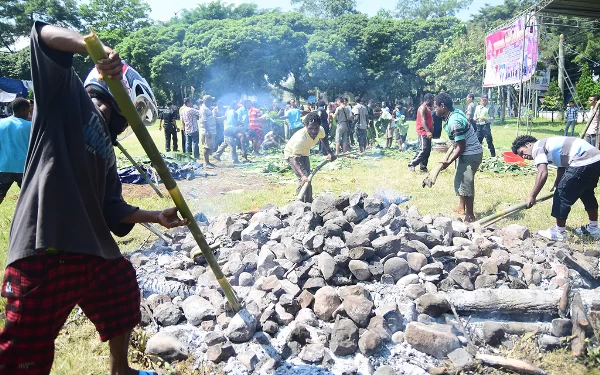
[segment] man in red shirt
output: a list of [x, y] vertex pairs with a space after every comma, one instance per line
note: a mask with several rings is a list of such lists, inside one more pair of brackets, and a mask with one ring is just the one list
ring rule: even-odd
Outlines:
[[433, 132], [433, 117], [430, 108], [433, 104], [433, 94], [425, 94], [423, 98], [423, 102], [419, 108], [418, 107], [416, 122], [416, 129], [419, 140], [419, 144], [420, 148], [414, 159], [408, 164], [409, 171], [414, 171], [417, 164], [420, 165], [420, 171], [424, 172], [428, 172], [427, 165], [431, 150], [431, 140], [433, 137], [432, 130]]
[[253, 150], [254, 154], [258, 155], [264, 137], [261, 118], [262, 114], [260, 110], [257, 106], [255, 102], [250, 102], [249, 100], [250, 107], [248, 110], [248, 117], [249, 123], [248, 127]]

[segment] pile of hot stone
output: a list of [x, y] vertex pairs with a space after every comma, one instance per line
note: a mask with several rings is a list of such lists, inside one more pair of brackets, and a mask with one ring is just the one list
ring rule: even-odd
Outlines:
[[[202, 256], [191, 259], [189, 254], [198, 248], [187, 228], [173, 229], [174, 243], [157, 242], [150, 249], [133, 252], [129, 257], [136, 268], [143, 295], [143, 325], [151, 336], [146, 351], [171, 362], [194, 356], [197, 366], [204, 366], [208, 360], [227, 373], [242, 373], [426, 374], [443, 365], [467, 370], [478, 363], [473, 358], [473, 344], [480, 353], [496, 353], [498, 345], [511, 345], [510, 336], [534, 331], [541, 351], [565, 345], [564, 337], [571, 333], [571, 322], [559, 307], [565, 288], [580, 293], [587, 308], [600, 303], [600, 297], [595, 289], [598, 250], [575, 251], [560, 243], [548, 242], [532, 236], [526, 227], [514, 224], [501, 229], [485, 229], [440, 216], [421, 216], [415, 206], [405, 209], [359, 193], [340, 195], [322, 194], [311, 205], [296, 201], [280, 208], [270, 206], [254, 213], [221, 215], [201, 228], [210, 244], [220, 244], [216, 251], [217, 260], [245, 307], [238, 315], [232, 312], [212, 272]], [[563, 260], [565, 256], [580, 267], [567, 267]], [[456, 320], [452, 307], [466, 320]]]

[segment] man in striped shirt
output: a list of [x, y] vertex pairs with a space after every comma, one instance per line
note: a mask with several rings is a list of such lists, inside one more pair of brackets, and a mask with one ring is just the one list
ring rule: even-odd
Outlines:
[[[576, 107], [574, 102], [572, 99], [571, 102], [570, 100], [566, 109], [566, 125], [564, 133], [564, 136], [573, 136], [574, 132], [575, 125], [577, 121], [578, 113], [578, 107]], [[570, 135], [569, 132], [569, 128], [571, 128]]]
[[572, 206], [577, 200], [581, 199], [589, 218], [589, 224], [575, 231], [579, 234], [588, 234], [595, 238], [600, 238], [600, 230], [598, 226], [598, 203], [595, 197], [594, 192], [600, 177], [600, 151], [582, 139], [571, 137], [552, 137], [539, 140], [529, 135], [524, 135], [517, 138], [512, 145], [512, 152], [528, 160], [533, 160], [538, 170], [535, 185], [526, 200], [528, 209], [535, 204], [537, 196], [542, 189], [546, 181], [548, 173], [548, 164], [552, 164], [558, 167], [557, 175], [552, 190], [556, 190], [553, 198], [552, 215], [556, 220], [556, 226], [546, 230], [539, 231], [538, 234], [551, 240], [564, 241], [568, 238], [565, 230], [566, 222]]

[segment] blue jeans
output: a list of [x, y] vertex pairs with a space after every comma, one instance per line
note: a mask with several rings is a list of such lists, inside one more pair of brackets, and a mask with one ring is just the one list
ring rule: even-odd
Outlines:
[[566, 123], [565, 131], [564, 132], [564, 136], [569, 136], [569, 129], [571, 126], [570, 136], [573, 136], [574, 132], [575, 124], [575, 120], [568, 120]]
[[186, 140], [185, 145], [187, 154], [188, 153], [192, 153], [192, 147], [193, 149], [193, 154], [194, 158], [199, 159], [200, 155], [199, 154], [199, 132], [197, 131], [187, 134], [186, 135]]

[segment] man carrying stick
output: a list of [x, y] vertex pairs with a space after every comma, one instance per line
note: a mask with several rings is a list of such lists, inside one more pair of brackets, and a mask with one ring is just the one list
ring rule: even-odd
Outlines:
[[474, 176], [482, 161], [483, 150], [471, 125], [468, 120], [466, 115], [461, 110], [453, 108], [452, 98], [447, 93], [441, 93], [434, 98], [434, 106], [437, 116], [447, 121], [444, 128], [449, 138], [454, 144], [455, 148], [451, 156], [446, 161], [442, 161], [442, 170], [445, 169], [457, 159], [457, 163], [454, 184], [454, 188], [457, 196], [459, 196], [459, 205], [456, 211], [460, 214], [465, 214], [464, 221], [471, 222], [475, 220], [474, 211]]
[[[298, 131], [291, 137], [286, 146], [284, 151], [284, 155], [295, 174], [299, 179], [299, 183], [296, 192], [297, 195], [308, 180], [311, 168], [310, 163], [310, 149], [320, 141], [323, 148], [328, 156], [328, 160], [332, 161], [336, 159], [335, 153], [333, 154], [325, 137], [325, 131], [320, 125], [320, 118], [316, 112], [310, 112], [304, 119], [303, 123], [304, 128]], [[301, 200], [308, 203], [312, 202], [312, 186], [308, 186]]]
[[72, 309], [78, 305], [95, 325], [102, 341], [110, 342], [110, 375], [149, 374], [129, 368], [127, 354], [131, 331], [140, 321], [140, 293], [133, 265], [124, 258], [111, 234], [123, 236], [130, 232], [135, 223], [159, 223], [168, 228], [187, 224], [187, 220], [179, 220], [175, 207], [161, 211], [144, 211], [123, 202], [113, 146], [118, 134], [124, 131], [128, 125], [106, 84], [98, 72], [111, 79], [121, 80], [131, 94], [141, 113], [155, 109], [152, 91], [143, 78], [134, 70], [122, 62], [117, 53], [105, 46], [108, 58], [99, 61], [86, 80], [85, 88], [72, 67], [73, 53], [86, 54], [83, 36], [73, 31], [36, 22], [31, 31], [31, 71], [36, 93], [36, 104], [22, 188], [10, 230], [8, 261], [1, 293], [6, 299], [6, 325], [0, 333], [0, 374], [46, 375], [50, 373], [54, 356], [54, 341]]
[[556, 220], [556, 226], [546, 230], [540, 230], [538, 234], [551, 240], [558, 241], [563, 241], [567, 240], [566, 221], [572, 206], [577, 200], [581, 199], [589, 218], [589, 224], [575, 230], [577, 234], [588, 234], [595, 238], [600, 238], [600, 230], [598, 226], [598, 203], [595, 197], [594, 192], [600, 177], [600, 150], [580, 138], [558, 136], [537, 140], [534, 136], [524, 135], [516, 138], [512, 145], [512, 152], [525, 159], [533, 160], [538, 170], [535, 184], [530, 194], [526, 199], [528, 209], [536, 203], [536, 199], [546, 182], [548, 173], [548, 164], [554, 164], [558, 169], [552, 190], [556, 190], [553, 197], [552, 215]]

